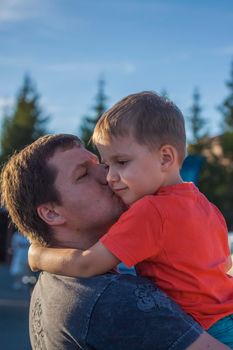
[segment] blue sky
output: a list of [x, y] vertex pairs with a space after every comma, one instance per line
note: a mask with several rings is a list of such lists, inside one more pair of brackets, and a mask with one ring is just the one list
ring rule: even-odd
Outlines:
[[228, 93], [225, 83], [230, 73], [230, 64], [233, 58], [233, 0], [195, 0], [81, 0], [0, 0], [0, 121], [5, 107], [12, 105], [25, 73], [29, 72], [34, 81], [41, 96], [41, 103], [45, 112], [51, 115], [49, 127], [51, 132], [60, 132], [77, 133], [83, 115], [90, 112], [97, 90], [97, 82], [100, 76], [104, 75], [109, 107], [122, 97], [131, 93], [144, 90], [154, 90], [160, 92], [165, 88], [170, 98], [177, 104], [186, 116], [192, 101], [194, 87], [199, 87], [202, 96], [203, 114], [209, 121], [209, 131], [214, 135], [218, 133], [221, 116], [216, 109]]

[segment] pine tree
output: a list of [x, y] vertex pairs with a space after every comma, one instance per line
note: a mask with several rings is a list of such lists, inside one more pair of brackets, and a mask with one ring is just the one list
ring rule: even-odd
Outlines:
[[227, 222], [229, 231], [233, 229], [233, 220], [232, 207], [233, 189], [232, 185], [233, 177], [233, 101], [233, 63], [232, 65], [231, 78], [226, 84], [230, 91], [229, 95], [227, 96], [219, 110], [222, 114], [224, 123], [223, 133], [219, 136], [206, 138], [207, 139], [198, 140], [193, 144], [188, 147], [193, 153], [198, 151], [205, 159], [203, 167], [200, 174], [199, 187], [201, 191], [205, 194], [210, 201], [217, 205], [223, 214]]
[[49, 118], [48, 116], [44, 116], [39, 104], [39, 96], [28, 74], [24, 78], [23, 84], [18, 94], [13, 112], [4, 116], [1, 133], [1, 154], [0, 159], [2, 164], [16, 149], [17, 151], [36, 140], [39, 137], [46, 133], [46, 124]]
[[230, 77], [228, 81], [226, 81], [226, 85], [229, 90], [229, 94], [223, 102], [221, 106], [219, 108], [220, 112], [223, 114], [224, 120], [224, 130], [232, 132], [233, 130], [233, 59], [231, 65]]
[[93, 108], [94, 114], [93, 116], [85, 116], [83, 119], [83, 123], [81, 127], [81, 138], [85, 145], [87, 149], [94, 153], [96, 153], [96, 148], [91, 144], [90, 140], [95, 126], [97, 122], [101, 116], [106, 110], [106, 102], [107, 98], [104, 91], [105, 83], [104, 79], [100, 79], [98, 82], [98, 90], [95, 100], [96, 98], [96, 103]]
[[[223, 116], [223, 120], [224, 124], [223, 128], [224, 132], [222, 136], [221, 137], [221, 144], [223, 151], [224, 156], [229, 159], [231, 159], [231, 168], [233, 168], [233, 60], [232, 61], [231, 66], [230, 77], [228, 81], [226, 81], [226, 85], [229, 91], [228, 95], [225, 99], [222, 104], [219, 108], [219, 110]], [[233, 175], [233, 169], [232, 170], [232, 177]]]
[[231, 75], [226, 84], [230, 92], [219, 108], [219, 110], [222, 114], [224, 123], [223, 132], [221, 135], [200, 140], [198, 140], [191, 145], [189, 145], [189, 149], [190, 153], [200, 153], [205, 159], [203, 167], [200, 174], [199, 184], [198, 185], [200, 189], [207, 197], [210, 201], [217, 205], [225, 217], [229, 230], [233, 230], [233, 215], [232, 208], [233, 188], [232, 184], [233, 178], [233, 102], [233, 60], [232, 62]]
[[192, 135], [192, 142], [197, 143], [202, 137], [207, 136], [204, 126], [206, 125], [206, 121], [202, 116], [202, 111], [203, 109], [200, 103], [201, 99], [200, 93], [198, 88], [195, 88], [193, 94], [193, 103], [190, 109], [190, 115], [188, 116], [188, 120], [190, 127]]

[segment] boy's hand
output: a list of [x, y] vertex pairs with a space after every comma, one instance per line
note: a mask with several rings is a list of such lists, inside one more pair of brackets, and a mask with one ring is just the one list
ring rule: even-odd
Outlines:
[[65, 248], [45, 247], [37, 243], [33, 242], [29, 249], [28, 256], [30, 268], [34, 271], [42, 270], [54, 274], [63, 275], [73, 277], [90, 277], [105, 273], [115, 267], [120, 262], [118, 258], [105, 248], [102, 243], [98, 242], [93, 246], [85, 251], [74, 248]]
[[28, 252], [28, 259], [29, 265], [32, 271], [35, 272], [40, 270], [39, 267], [39, 259], [41, 251], [43, 248], [39, 243], [35, 242], [32, 242], [30, 246]]

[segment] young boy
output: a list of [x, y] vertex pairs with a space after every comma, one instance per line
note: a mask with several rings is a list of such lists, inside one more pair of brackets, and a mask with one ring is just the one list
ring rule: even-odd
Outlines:
[[114, 192], [130, 207], [101, 239], [98, 243], [88, 250], [83, 252], [71, 249], [69, 254], [59, 249], [40, 248], [31, 252], [31, 266], [55, 273], [81, 277], [87, 277], [103, 273], [114, 267], [121, 261], [129, 267], [135, 265], [137, 273], [151, 279], [200, 323], [206, 329], [214, 336], [226, 344], [233, 347], [233, 279], [227, 273], [231, 266], [231, 260], [227, 237], [227, 228], [223, 217], [217, 208], [207, 200], [192, 183], [185, 183], [180, 176], [180, 169], [186, 153], [186, 141], [184, 119], [181, 112], [174, 104], [152, 92], [143, 92], [128, 96], [115, 105], [101, 117], [94, 130], [93, 139], [108, 170], [107, 181]]

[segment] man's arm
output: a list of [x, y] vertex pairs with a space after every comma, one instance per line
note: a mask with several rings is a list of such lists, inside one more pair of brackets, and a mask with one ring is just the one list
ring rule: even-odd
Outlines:
[[229, 347], [221, 343], [206, 332], [203, 332], [194, 343], [190, 345], [187, 349], [188, 350], [225, 350], [230, 349]]
[[121, 275], [116, 277], [112, 283], [107, 287], [99, 298], [91, 314], [91, 320], [88, 328], [87, 343], [91, 348], [99, 349], [124, 350], [134, 349], [135, 350], [150, 350], [154, 349], [175, 350], [226, 350], [228, 348], [205, 332], [201, 326], [188, 315], [173, 301], [154, 285], [145, 279], [140, 278], [133, 276]]
[[98, 242], [90, 248], [84, 251], [71, 248], [52, 248], [44, 247], [34, 243], [30, 246], [28, 255], [29, 259], [29, 265], [33, 271], [42, 270], [52, 273], [74, 277], [90, 277], [107, 272], [116, 266], [120, 261], [109, 251], [105, 247], [102, 243]]

